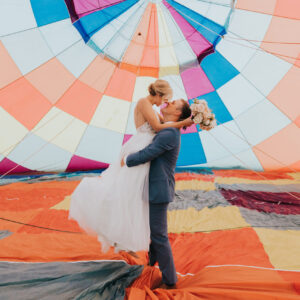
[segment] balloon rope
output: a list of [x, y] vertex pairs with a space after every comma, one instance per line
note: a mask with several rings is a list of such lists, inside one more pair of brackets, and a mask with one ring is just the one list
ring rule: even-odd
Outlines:
[[[279, 225], [253, 225], [249, 226], [245, 226], [231, 227], [219, 229], [205, 230], [198, 230], [193, 233], [195, 233], [199, 232], [206, 233], [221, 231], [230, 230], [234, 230], [248, 228], [288, 228], [286, 229], [295, 228], [299, 228], [299, 226], [293, 226], [285, 225], [287, 226]], [[64, 233], [79, 234], [87, 234], [83, 232], [77, 232], [52, 228], [22, 222], [14, 220], [1, 217], [0, 216], [0, 220], [22, 225], [37, 228]]]
[[[265, 52], [272, 55], [277, 56], [284, 57], [282, 58], [287, 58], [298, 61], [299, 60], [300, 62], [300, 57], [294, 57], [286, 55], [271, 51], [263, 49], [264, 48], [257, 47], [255, 46], [253, 47], [239, 43], [227, 39], [230, 38], [226, 36], [224, 39], [225, 40], [233, 44], [234, 44], [245, 47], [247, 48], [256, 50], [261, 52]], [[298, 67], [297, 65], [294, 66]]]
[[230, 2], [230, 4], [228, 3], [229, 4], [217, 2], [209, 0], [193, 0], [197, 2], [202, 2], [212, 4], [218, 6], [228, 7], [227, 8], [232, 6], [232, 2], [235, 0], [229, 0]]
[[[179, 9], [177, 9], [180, 13], [200, 26], [204, 28], [214, 34], [228, 41], [229, 42], [240, 45], [244, 47], [245, 47], [257, 50], [271, 54], [277, 56], [279, 56], [292, 59], [295, 60], [300, 60], [300, 58], [281, 54], [276, 52], [269, 51], [254, 45], [256, 47], [251, 47], [247, 45], [237, 43], [233, 41], [227, 40], [231, 38], [232, 37], [222, 35], [217, 32], [216, 32], [204, 25], [200, 23], [196, 20], [186, 14]], [[285, 44], [289, 44], [289, 42], [281, 42], [271, 41], [271, 43]], [[234, 39], [241, 40], [242, 40], [250, 42], [252, 40], [250, 40], [243, 38], [236, 38]], [[264, 43], [266, 41], [255, 41], [258, 42]], [[291, 43], [294, 44], [300, 44], [300, 43]]]
[[240, 37], [226, 36], [226, 39], [230, 39], [241, 40], [250, 42], [263, 43], [282, 44], [293, 45], [300, 45], [300, 42], [287, 42], [271, 41], [264, 41], [264, 40], [262, 41], [258, 40], [248, 39]]
[[[176, 10], [177, 10], [183, 15], [197, 24], [214, 34], [220, 36], [218, 37], [224, 38], [224, 35], [222, 35], [206, 26], [200, 23], [196, 20], [191, 17], [183, 12], [183, 11], [177, 8]], [[300, 44], [300, 42], [292, 42], [274, 41], [264, 41], [254, 40], [243, 38], [228, 37], [226, 36], [228, 38], [236, 39], [240, 40], [244, 40], [250, 42], [268, 43], [288, 44]]]
[[19, 224], [32, 227], [37, 228], [44, 229], [48, 230], [61, 232], [65, 233], [82, 234], [84, 233], [80, 232], [75, 232], [63, 230], [57, 229], [46, 227], [36, 225], [25, 223], [18, 221], [13, 220], [1, 217], [0, 218], [2, 220], [7, 221], [13, 223]]

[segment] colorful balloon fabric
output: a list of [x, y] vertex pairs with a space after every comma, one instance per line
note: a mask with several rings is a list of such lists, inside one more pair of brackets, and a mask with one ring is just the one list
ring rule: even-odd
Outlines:
[[219, 125], [209, 132], [201, 131], [199, 127], [193, 126], [182, 132], [182, 146], [177, 166], [188, 166], [266, 170], [283, 169], [300, 170], [300, 103], [299, 99], [300, 63], [300, 7], [298, 1], [292, 0], [252, 1], [238, 0], [190, 1], [108, 0], [99, 1], [93, 0], [2, 0], [0, 4], [2, 15], [0, 22], [0, 173], [15, 173], [29, 171], [68, 171], [104, 168], [117, 159], [122, 145], [135, 133], [133, 111], [138, 99], [147, 95], [147, 87], [159, 77], [169, 81], [174, 90], [174, 98], [182, 98], [191, 101], [197, 97], [206, 100], [216, 116]]
[[[299, 222], [300, 176], [295, 171], [300, 169], [300, 103], [299, 99], [300, 65], [300, 3], [294, 0], [249, 1], [243, 0], [184, 1], [162, 0], [102, 0], [1, 0], [0, 6], [0, 173], [5, 175], [0, 181], [0, 276], [0, 296], [6, 299], [52, 299], [58, 295], [63, 299], [168, 299], [300, 299]], [[158, 78], [168, 79], [174, 91], [174, 98], [183, 98], [191, 102], [196, 98], [205, 99], [216, 115], [218, 126], [207, 133], [195, 125], [183, 131], [178, 167], [229, 168], [205, 173], [176, 173], [176, 196], [168, 211], [169, 234], [179, 279], [177, 290], [156, 289], [161, 277], [158, 267], [147, 267], [147, 253], [140, 252], [138, 260], [126, 253], [102, 252], [96, 237], [86, 235], [74, 221], [68, 220], [70, 195], [77, 186], [80, 174], [57, 172], [105, 168], [117, 159], [122, 145], [135, 133], [133, 111], [138, 100], [147, 95], [147, 86]], [[7, 173], [22, 173], [28, 171], [47, 171], [48, 175], [7, 176]], [[233, 168], [252, 169], [265, 172], [259, 173]]]
[[87, 235], [80, 229], [75, 221], [68, 220], [68, 212], [71, 194], [78, 184], [82, 174], [74, 173], [66, 181], [65, 174], [54, 177], [31, 178], [29, 182], [20, 182], [23, 177], [15, 175], [13, 184], [0, 186], [0, 298], [9, 299], [118, 299], [138, 300], [177, 299], [241, 299], [245, 300], [262, 299], [279, 300], [300, 299], [300, 267], [299, 263], [300, 243], [300, 173], [276, 172], [265, 172], [258, 175], [250, 171], [242, 170], [216, 170], [206, 173], [189, 173], [185, 172], [176, 174], [176, 192], [174, 202], [170, 204], [168, 214], [169, 236], [179, 279], [176, 289], [168, 290], [157, 288], [161, 279], [161, 274], [157, 266], [147, 266], [147, 252], [138, 252], [139, 260], [124, 252], [114, 253], [113, 248], [107, 253], [102, 253], [100, 245], [96, 237]]

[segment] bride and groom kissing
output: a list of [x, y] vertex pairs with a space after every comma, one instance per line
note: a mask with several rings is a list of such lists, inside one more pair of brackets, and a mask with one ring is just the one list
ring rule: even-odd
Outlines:
[[[75, 219], [82, 228], [91, 234], [97, 235], [102, 247], [102, 251], [106, 251], [113, 245], [116, 251], [124, 250], [134, 255], [136, 251], [148, 251], [149, 257], [149, 263], [152, 267], [157, 262], [162, 273], [162, 287], [169, 288], [175, 288], [177, 277], [171, 249], [168, 237], [167, 220], [167, 214], [168, 204], [173, 200], [175, 188], [175, 180], [174, 176], [176, 164], [180, 148], [180, 129], [194, 124], [191, 118], [191, 110], [189, 104], [183, 99], [171, 101], [172, 95], [172, 90], [168, 82], [163, 80], [157, 80], [148, 87], [149, 94], [147, 97], [140, 99], [135, 108], [134, 117], [136, 128], [136, 132], [127, 143], [123, 145], [118, 161], [114, 163], [98, 177], [84, 177], [71, 196], [69, 218]], [[153, 105], [160, 106], [164, 106], [161, 110], [162, 116], [153, 109]]]

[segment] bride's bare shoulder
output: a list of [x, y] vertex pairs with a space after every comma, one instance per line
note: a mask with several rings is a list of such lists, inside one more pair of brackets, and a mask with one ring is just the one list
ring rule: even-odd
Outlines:
[[146, 98], [140, 98], [137, 102], [135, 108], [135, 112], [139, 112], [140, 111], [140, 107], [143, 106], [144, 101], [145, 103]]
[[140, 98], [137, 103], [136, 107], [137, 107], [142, 110], [146, 109], [149, 110], [149, 108], [152, 108], [152, 105], [149, 100], [145, 97], [146, 98]]
[[145, 98], [141, 98], [138, 100], [134, 110], [135, 112], [135, 114], [143, 114], [144, 110], [147, 107], [148, 101], [146, 97]]
[[137, 103], [138, 105], [142, 105], [147, 102], [148, 102], [148, 100], [145, 96], [144, 98], [140, 98]]

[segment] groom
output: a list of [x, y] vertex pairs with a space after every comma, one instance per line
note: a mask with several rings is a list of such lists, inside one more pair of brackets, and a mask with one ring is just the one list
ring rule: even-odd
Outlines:
[[[149, 217], [150, 223], [151, 241], [149, 253], [149, 262], [152, 267], [157, 261], [162, 274], [162, 280], [168, 289], [174, 287], [177, 281], [177, 277], [170, 245], [168, 237], [167, 222], [167, 210], [169, 202], [173, 201], [175, 186], [175, 181], [174, 174], [180, 147], [180, 130], [175, 128], [166, 128], [157, 133], [151, 144], [142, 150], [129, 155], [125, 158], [127, 167], [131, 167], [151, 161], [149, 176]], [[191, 111], [187, 102], [182, 99], [169, 103], [166, 107], [161, 110], [165, 123], [170, 122], [174, 122], [183, 120], [191, 116]], [[188, 125], [194, 124], [192, 119]]]

